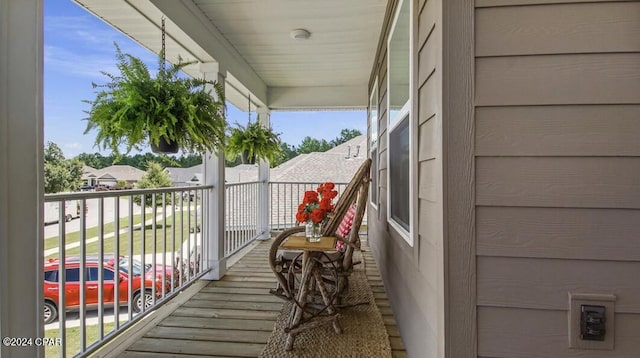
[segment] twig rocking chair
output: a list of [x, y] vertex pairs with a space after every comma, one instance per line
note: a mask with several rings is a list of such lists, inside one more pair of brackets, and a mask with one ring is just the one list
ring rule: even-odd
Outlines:
[[[303, 253], [287, 251], [281, 247], [289, 238], [305, 231], [304, 226], [298, 226], [286, 230], [277, 236], [271, 246], [269, 253], [269, 262], [278, 282], [275, 289], [270, 290], [271, 293], [285, 300], [293, 302], [299, 310], [298, 316], [308, 315], [308, 321], [323, 313], [329, 313], [329, 318], [323, 322], [333, 322], [336, 333], [341, 333], [337, 321], [337, 311], [348, 286], [348, 278], [354, 266], [353, 257], [354, 250], [359, 249], [360, 240], [358, 233], [365, 212], [370, 179], [369, 175], [371, 164], [371, 159], [366, 159], [340, 196], [328, 221], [322, 226], [322, 235], [326, 237], [336, 237], [336, 240], [343, 242], [346, 249], [342, 252], [331, 250], [322, 252], [320, 256], [315, 254], [313, 258], [322, 269], [314, 271], [316, 285], [312, 285], [311, 289], [307, 288], [308, 277], [303, 277], [302, 267], [307, 264], [302, 262]], [[306, 321], [297, 317], [291, 319], [289, 327], [285, 327], [285, 332], [289, 332], [289, 337], [286, 344], [286, 349], [291, 350], [295, 335], [304, 328], [297, 327]], [[337, 234], [337, 230], [349, 210], [356, 206], [350, 231], [343, 237]], [[313, 297], [321, 297], [324, 304], [318, 304], [306, 301], [307, 291], [310, 291], [309, 301], [313, 301]], [[301, 295], [305, 302], [298, 302], [300, 290], [305, 292]], [[309, 328], [323, 323], [317, 323], [309, 324]]]

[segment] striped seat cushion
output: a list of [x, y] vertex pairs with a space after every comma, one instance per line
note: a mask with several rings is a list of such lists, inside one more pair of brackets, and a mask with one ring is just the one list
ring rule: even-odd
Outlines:
[[[351, 231], [352, 226], [356, 211], [356, 206], [354, 203], [349, 209], [343, 218], [335, 234], [340, 238], [347, 239]], [[346, 250], [346, 244], [340, 241], [337, 241], [336, 246], [336, 250], [343, 252]]]

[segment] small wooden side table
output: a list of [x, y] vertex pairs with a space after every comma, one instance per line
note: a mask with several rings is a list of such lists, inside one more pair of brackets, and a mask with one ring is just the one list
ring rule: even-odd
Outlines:
[[[285, 344], [285, 350], [290, 351], [293, 347], [295, 336], [302, 331], [329, 323], [333, 323], [334, 331], [338, 334], [342, 333], [338, 321], [338, 314], [336, 309], [322, 278], [322, 268], [321, 259], [323, 252], [330, 251], [335, 251], [336, 237], [322, 237], [319, 242], [308, 242], [305, 236], [292, 236], [287, 240], [281, 244], [281, 248], [287, 250], [303, 250], [303, 256], [302, 258], [300, 287], [296, 296], [293, 308], [290, 314], [288, 326], [284, 329], [288, 334]], [[329, 316], [318, 317], [301, 323], [307, 302], [307, 298], [312, 281], [315, 281], [315, 286], [320, 292], [327, 312]]]

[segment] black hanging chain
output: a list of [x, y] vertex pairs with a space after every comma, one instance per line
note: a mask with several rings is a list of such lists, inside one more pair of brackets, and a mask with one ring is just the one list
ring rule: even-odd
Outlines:
[[249, 92], [248, 99], [248, 121], [250, 124], [251, 120], [251, 96]]
[[163, 71], [165, 68], [166, 55], [165, 34], [166, 34], [165, 29], [165, 18], [166, 17], [162, 16], [161, 21], [161, 61], [161, 66]]

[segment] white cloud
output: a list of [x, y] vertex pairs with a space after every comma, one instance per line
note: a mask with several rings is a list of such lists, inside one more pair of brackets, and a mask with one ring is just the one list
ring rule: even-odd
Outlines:
[[[99, 83], [107, 81], [109, 79], [101, 73], [104, 72], [117, 74], [118, 70], [116, 64], [115, 47], [111, 53], [107, 54], [91, 51], [83, 51], [79, 50], [73, 51], [59, 46], [47, 45], [44, 49], [44, 57], [45, 67], [49, 70], [65, 74], [88, 78]], [[154, 68], [153, 57], [149, 63], [149, 58], [142, 57], [149, 67], [152, 72]]]
[[87, 14], [86, 16], [54, 16], [50, 15], [45, 17], [45, 45], [44, 58], [47, 69], [62, 73], [92, 79], [90, 80], [107, 79], [99, 72], [117, 73], [114, 42], [118, 44], [123, 53], [127, 53], [140, 58], [153, 70], [157, 61], [157, 56], [121, 33]]
[[83, 144], [82, 144], [78, 142], [72, 142], [68, 143], [65, 143], [64, 146], [66, 148], [74, 150], [79, 150], [83, 148]]
[[73, 52], [61, 47], [53, 46], [49, 45], [44, 47], [44, 57], [45, 67], [49, 70], [57, 72], [95, 79], [101, 79], [106, 78], [99, 72], [102, 71], [112, 73], [116, 72], [117, 68], [115, 62], [115, 57], [109, 58], [103, 55], [89, 52]]

